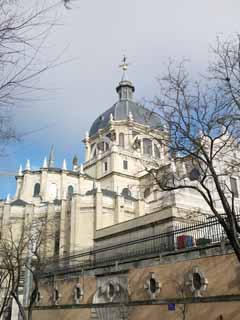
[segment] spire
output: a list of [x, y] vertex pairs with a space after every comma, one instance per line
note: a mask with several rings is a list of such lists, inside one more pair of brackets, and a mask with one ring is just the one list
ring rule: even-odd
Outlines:
[[73, 164], [74, 167], [76, 165], [77, 167], [78, 163], [78, 158], [76, 154], [75, 154], [73, 158], [72, 164]]
[[21, 176], [23, 175], [22, 170], [22, 165], [19, 166], [18, 175]]
[[45, 156], [43, 163], [42, 168], [45, 168], [45, 170], [48, 166], [47, 162], [47, 158]]
[[29, 170], [31, 170], [30, 162], [29, 158], [26, 162], [25, 170], [31, 171]]
[[53, 168], [55, 165], [55, 158], [54, 151], [54, 147], [52, 144], [49, 156], [48, 165], [49, 168]]
[[9, 193], [7, 194], [6, 203], [10, 203], [11, 200], [10, 195]]
[[76, 154], [75, 154], [72, 161], [72, 167], [74, 171], [77, 169], [78, 165], [78, 158]]
[[67, 170], [67, 166], [66, 159], [64, 159], [63, 162], [62, 166], [62, 170]]
[[123, 72], [121, 80], [121, 82], [124, 81], [128, 81], [127, 76], [127, 72], [129, 64], [128, 62], [127, 64], [127, 58], [124, 54], [122, 61], [122, 62], [119, 66], [121, 69], [122, 67]]
[[122, 62], [119, 66], [123, 71], [122, 77], [120, 82], [116, 90], [119, 96], [119, 100], [132, 100], [133, 96], [133, 91], [134, 93], [135, 89], [132, 83], [128, 80], [127, 75], [127, 71], [129, 64], [128, 62], [127, 64], [127, 57], [124, 55]]

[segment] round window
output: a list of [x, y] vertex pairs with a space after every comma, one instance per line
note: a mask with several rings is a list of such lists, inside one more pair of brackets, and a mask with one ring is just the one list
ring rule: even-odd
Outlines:
[[194, 274], [193, 272], [193, 285], [196, 290], [200, 290], [201, 288], [201, 284], [202, 286], [201, 282], [201, 278], [200, 274], [195, 272]]
[[151, 278], [149, 282], [151, 282], [149, 284], [149, 288], [151, 292], [151, 293], [155, 293], [157, 289], [156, 283], [155, 279]]
[[114, 287], [112, 283], [110, 283], [109, 286], [109, 297], [112, 298], [113, 297], [115, 292]]

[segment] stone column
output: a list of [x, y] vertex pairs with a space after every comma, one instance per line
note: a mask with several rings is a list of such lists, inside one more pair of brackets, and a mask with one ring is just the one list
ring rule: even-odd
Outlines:
[[79, 175], [78, 182], [78, 190], [75, 191], [77, 192], [81, 195], [84, 194], [84, 188], [83, 190], [84, 181], [84, 177], [83, 175]]
[[48, 204], [47, 211], [47, 217], [46, 231], [45, 238], [46, 236], [45, 251], [45, 256], [52, 256], [54, 253], [55, 233], [55, 226], [56, 222], [54, 218], [55, 218], [55, 207], [53, 202], [49, 202]]
[[63, 170], [62, 170], [61, 174], [61, 178], [60, 193], [60, 199], [64, 198], [65, 194], [67, 191], [66, 179], [67, 175], [67, 171]]
[[71, 211], [70, 216], [71, 214], [71, 222], [70, 247], [70, 251], [73, 252], [77, 247], [77, 217], [80, 213], [80, 195], [78, 194], [74, 194], [72, 200]]
[[124, 217], [124, 197], [119, 194], [119, 192], [117, 192], [115, 203], [115, 208], [114, 223], [119, 223], [125, 220]]
[[29, 189], [29, 185], [31, 185], [30, 180], [31, 182], [31, 173], [28, 169], [27, 171], [25, 170], [23, 178], [22, 189], [22, 196], [23, 200], [24, 200], [28, 201], [30, 197], [31, 198], [33, 196], [33, 192], [34, 190]]
[[3, 238], [4, 228], [8, 223], [9, 223], [11, 214], [11, 208], [10, 203], [7, 203], [5, 202], [3, 209], [2, 227], [2, 236]]
[[129, 149], [132, 148], [133, 138], [132, 130], [133, 131], [132, 123], [129, 124], [128, 137], [128, 147]]
[[15, 199], [19, 199], [20, 198], [23, 182], [23, 176], [17, 176], [16, 179], [16, 188]]
[[117, 193], [115, 200], [115, 204], [114, 219], [114, 224], [118, 223], [119, 221], [119, 216], [121, 208], [120, 205], [121, 207], [121, 196]]
[[41, 185], [40, 194], [42, 198], [43, 201], [46, 201], [47, 199], [47, 176], [48, 174], [47, 169], [43, 168], [42, 168], [41, 172], [41, 176], [40, 185]]
[[118, 163], [117, 159], [118, 153], [118, 147], [115, 145], [113, 145], [112, 148], [111, 158], [110, 163], [111, 167], [111, 171], [118, 171], [117, 163]]
[[59, 246], [60, 246], [59, 250], [59, 254], [62, 255], [64, 255], [65, 254], [67, 250], [66, 245], [66, 237], [68, 237], [68, 231], [66, 227], [67, 227], [67, 223], [66, 219], [67, 215], [67, 201], [66, 199], [62, 199], [61, 204], [60, 222], [60, 228], [59, 233], [60, 241]]
[[95, 226], [94, 235], [96, 231], [96, 230], [101, 228], [102, 226], [102, 207], [103, 197], [101, 189], [100, 184], [98, 184], [97, 191], [95, 197]]
[[98, 160], [97, 158], [96, 169], [96, 179], [98, 179], [102, 177], [102, 173], [103, 169], [102, 171], [103, 162], [101, 158], [102, 158], [102, 152], [100, 149], [99, 152], [97, 156]]
[[144, 200], [143, 200], [139, 198], [138, 200], [137, 209], [137, 216], [141, 216], [145, 215], [145, 204]]

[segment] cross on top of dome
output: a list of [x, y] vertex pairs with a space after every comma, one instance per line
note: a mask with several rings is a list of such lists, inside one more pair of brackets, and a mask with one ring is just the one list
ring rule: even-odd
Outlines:
[[127, 72], [129, 64], [127, 61], [127, 58], [124, 54], [122, 61], [122, 62], [119, 66], [123, 71], [123, 73], [121, 81], [127, 81]]
[[123, 70], [123, 74], [120, 82], [116, 90], [119, 96], [119, 100], [132, 100], [133, 93], [135, 89], [134, 88], [133, 84], [128, 80], [127, 76], [127, 72], [129, 64], [127, 61], [127, 58], [124, 54], [122, 61], [122, 63], [118, 66]]

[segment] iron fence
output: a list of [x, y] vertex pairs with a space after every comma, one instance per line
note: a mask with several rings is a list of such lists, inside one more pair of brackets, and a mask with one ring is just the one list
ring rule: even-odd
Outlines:
[[[107, 265], [114, 264], [132, 259], [140, 259], [147, 256], [158, 256], [164, 253], [177, 251], [195, 247], [202, 247], [207, 245], [221, 242], [222, 240], [226, 240], [226, 236], [222, 227], [214, 217], [210, 219], [206, 219], [193, 223], [183, 223], [173, 226], [171, 231], [161, 233], [154, 235], [116, 244], [105, 246], [97, 245], [90, 250], [81, 252], [68, 256], [51, 259], [48, 262], [45, 271], [50, 274], [63, 271], [73, 272], [83, 269]], [[238, 215], [236, 220], [240, 221], [240, 216]], [[110, 241], [114, 243], [114, 238]]]

